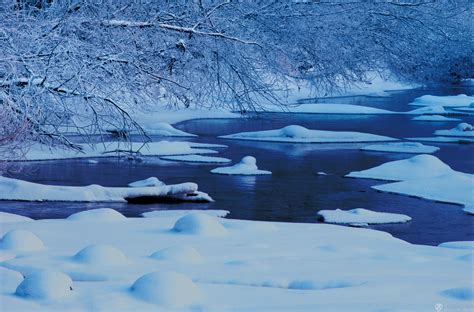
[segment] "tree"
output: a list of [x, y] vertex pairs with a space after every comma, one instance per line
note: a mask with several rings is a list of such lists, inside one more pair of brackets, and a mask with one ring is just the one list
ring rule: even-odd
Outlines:
[[[203, 106], [208, 108], [219, 107], [248, 111], [263, 103], [286, 104], [276, 93], [298, 82], [309, 82], [316, 92], [326, 92], [365, 80], [368, 71], [384, 72], [388, 69], [399, 77], [424, 81], [439, 79], [439, 75], [425, 74], [433, 61], [439, 61], [443, 76], [462, 60], [463, 64], [471, 64], [471, 42], [466, 39], [470, 25], [462, 21], [471, 14], [469, 1], [263, 1], [170, 1], [27, 0], [3, 1], [0, 11], [0, 146], [11, 152], [9, 145], [27, 146], [30, 141], [76, 148], [65, 133], [88, 135], [100, 133], [107, 127], [122, 129], [141, 128], [130, 116], [130, 111], [161, 103], [177, 107]], [[457, 79], [472, 75], [462, 64]], [[13, 153], [12, 158], [18, 157], [19, 153]]]

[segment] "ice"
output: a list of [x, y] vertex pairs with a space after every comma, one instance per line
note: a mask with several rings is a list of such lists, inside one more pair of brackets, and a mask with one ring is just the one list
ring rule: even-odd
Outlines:
[[433, 105], [431, 106], [426, 106], [422, 107], [406, 112], [407, 114], [414, 115], [426, 115], [437, 114], [441, 115], [446, 114], [449, 112], [445, 110], [443, 106], [437, 105]]
[[99, 208], [97, 209], [87, 210], [72, 214], [66, 219], [75, 221], [110, 222], [116, 222], [126, 220], [125, 216], [113, 209], [109, 208]]
[[151, 258], [155, 259], [168, 261], [185, 262], [193, 263], [198, 262], [202, 260], [202, 258], [198, 251], [195, 248], [187, 246], [173, 246], [157, 251], [150, 255]]
[[9, 232], [5, 234], [2, 238], [0, 242], [0, 248], [15, 251], [24, 252], [28, 252], [41, 250], [45, 248], [43, 242], [36, 235], [29, 231], [20, 229], [16, 229]]
[[464, 137], [474, 137], [474, 130], [473, 126], [467, 123], [461, 123], [456, 126], [456, 127], [449, 130], [439, 130], [435, 131], [435, 135], [447, 136]]
[[390, 143], [371, 145], [362, 147], [361, 150], [370, 151], [388, 152], [405, 153], [433, 153], [439, 150], [439, 148], [434, 146], [429, 146], [416, 142], [398, 142], [394, 143]]
[[69, 295], [73, 290], [73, 285], [70, 277], [63, 273], [49, 270], [39, 271], [27, 276], [26, 277], [17, 288], [15, 293], [17, 296], [34, 299], [40, 299], [55, 300]]
[[415, 121], [421, 121], [440, 122], [454, 121], [458, 121], [462, 120], [458, 118], [447, 117], [440, 115], [425, 115], [423, 116], [418, 116], [413, 118], [412, 120]]
[[311, 130], [298, 125], [291, 125], [277, 130], [271, 130], [251, 132], [245, 132], [228, 135], [220, 136], [220, 138], [246, 140], [277, 142], [302, 143], [344, 143], [365, 142], [388, 141], [393, 141], [398, 139], [371, 134], [355, 132], [329, 131], [315, 130]]
[[406, 140], [417, 141], [429, 142], [446, 143], [468, 144], [474, 143], [474, 139], [466, 138], [446, 137], [439, 136], [437, 137], [422, 137], [406, 138]]
[[193, 282], [190, 278], [183, 274], [171, 271], [165, 272], [161, 271], [146, 274], [137, 279], [131, 287], [131, 291], [137, 298], [156, 304], [168, 307], [176, 308], [180, 308], [196, 304], [200, 302], [202, 296], [201, 291]]
[[456, 249], [467, 249], [474, 250], [474, 241], [454, 241], [452, 242], [447, 242], [439, 244], [439, 247], [449, 248]]
[[460, 94], [453, 96], [442, 96], [426, 95], [416, 98], [410, 105], [418, 106], [422, 106], [439, 105], [445, 107], [456, 107], [469, 106], [474, 100], [474, 96], [468, 96], [465, 94]]
[[467, 213], [467, 214], [474, 215], [474, 204], [472, 205], [468, 205], [463, 208], [463, 211]]
[[173, 230], [180, 233], [191, 234], [203, 235], [210, 236], [219, 236], [227, 234], [227, 231], [217, 218], [212, 216], [197, 212], [194, 212], [179, 218], [173, 226]]
[[105, 266], [116, 265], [124, 265], [129, 263], [129, 261], [122, 251], [115, 247], [110, 245], [101, 244], [97, 244], [88, 246], [82, 249], [73, 257], [74, 261], [91, 265], [101, 265]]
[[14, 222], [20, 222], [33, 221], [33, 219], [23, 216], [15, 214], [4, 212], [0, 212], [0, 225], [1, 223]]
[[392, 114], [397, 113], [392, 111], [370, 107], [357, 105], [343, 104], [302, 104], [297, 106], [288, 108], [288, 112], [293, 113], [300, 113], [323, 114]]
[[211, 170], [211, 173], [229, 175], [264, 175], [271, 174], [271, 172], [266, 170], [259, 170], [256, 164], [256, 159], [251, 156], [244, 156], [240, 162], [232, 166], [226, 167], [222, 167], [216, 168]]
[[452, 298], [459, 300], [466, 301], [474, 301], [474, 288], [471, 284], [471, 286], [465, 287], [460, 287], [448, 289], [441, 292], [441, 294], [447, 297]]
[[142, 216], [147, 218], [170, 217], [176, 217], [176, 218], [192, 213], [196, 212], [209, 215], [209, 216], [220, 217], [226, 217], [230, 212], [226, 210], [156, 210], [154, 211], [142, 213]]
[[165, 183], [161, 181], [156, 177], [149, 177], [149, 178], [142, 180], [136, 181], [128, 184], [129, 187], [144, 187], [157, 186], [161, 186], [165, 185]]
[[373, 211], [361, 208], [357, 208], [346, 211], [340, 209], [332, 210], [322, 210], [317, 213], [322, 217], [324, 222], [328, 223], [345, 224], [375, 224], [398, 223], [404, 223], [410, 221], [411, 217], [401, 214], [378, 212]]
[[198, 155], [179, 155], [177, 156], [168, 156], [160, 157], [160, 159], [174, 161], [190, 162], [201, 163], [226, 163], [231, 161], [231, 159], [219, 157], [213, 157]]

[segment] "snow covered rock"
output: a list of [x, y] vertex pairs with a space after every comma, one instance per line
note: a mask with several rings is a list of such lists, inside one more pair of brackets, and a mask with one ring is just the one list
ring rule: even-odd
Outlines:
[[202, 260], [202, 258], [198, 251], [194, 248], [187, 246], [173, 246], [157, 251], [150, 255], [150, 257], [156, 259], [161, 260], [181, 262], [190, 262], [188, 263], [198, 262]]
[[194, 234], [212, 236], [217, 236], [226, 235], [227, 231], [217, 218], [201, 213], [196, 212], [184, 216], [178, 219], [174, 225], [173, 230], [177, 232], [188, 234]]
[[126, 217], [119, 212], [113, 209], [109, 208], [99, 208], [97, 209], [87, 210], [72, 214], [67, 218], [68, 220], [81, 221], [114, 222], [126, 220]]
[[398, 214], [381, 212], [377, 212], [361, 208], [357, 208], [346, 211], [340, 209], [332, 210], [322, 210], [317, 213], [322, 217], [324, 222], [328, 223], [343, 224], [376, 224], [399, 223], [404, 223], [410, 221], [411, 217], [402, 214]]
[[446, 107], [456, 107], [469, 106], [474, 100], [474, 96], [468, 96], [465, 94], [461, 94], [453, 96], [443, 96], [425, 95], [417, 98], [412, 102], [408, 105], [421, 106], [427, 106], [436, 105]]
[[425, 145], [421, 143], [415, 142], [396, 142], [394, 143], [378, 144], [366, 146], [362, 147], [361, 150], [370, 151], [386, 152], [409, 153], [421, 153], [426, 154], [433, 153], [439, 150], [439, 147]]
[[188, 276], [175, 272], [153, 272], [144, 275], [137, 279], [131, 287], [131, 291], [137, 298], [156, 304], [168, 307], [180, 308], [200, 303], [202, 296], [202, 294], [200, 290]]
[[455, 249], [467, 249], [474, 250], [474, 241], [456, 241], [452, 242], [446, 242], [439, 244], [439, 247]]
[[23, 216], [15, 214], [4, 212], [0, 212], [0, 223], [20, 222], [31, 221], [33, 221], [33, 219]]
[[388, 141], [394, 141], [398, 139], [366, 133], [352, 132], [333, 131], [311, 130], [298, 125], [291, 125], [280, 129], [250, 132], [244, 132], [228, 135], [220, 136], [220, 138], [246, 140], [260, 141], [277, 142], [300, 143], [344, 143], [365, 142]]
[[113, 246], [107, 245], [91, 245], [86, 247], [81, 250], [75, 255], [73, 257], [74, 260], [85, 264], [110, 266], [108, 265], [124, 265], [129, 263], [129, 261], [123, 253], [122, 251]]
[[474, 137], [474, 130], [473, 126], [467, 123], [461, 123], [456, 126], [456, 127], [449, 130], [439, 130], [435, 131], [435, 135], [447, 136], [468, 137]]
[[19, 284], [23, 281], [23, 275], [20, 273], [16, 271], [8, 269], [4, 267], [0, 267], [0, 292], [7, 293], [14, 293]]
[[44, 249], [45, 247], [42, 241], [36, 235], [29, 231], [25, 230], [19, 230], [12, 230], [6, 233], [2, 238], [0, 242], [0, 248], [5, 249], [16, 251], [24, 252], [37, 251]]
[[161, 186], [165, 185], [165, 183], [161, 181], [156, 177], [149, 177], [149, 178], [132, 182], [127, 185], [130, 187], [144, 187]]
[[36, 272], [27, 276], [16, 289], [15, 294], [18, 296], [27, 298], [53, 300], [64, 297], [70, 294], [72, 290], [72, 281], [70, 277], [63, 273], [49, 270]]
[[178, 155], [176, 156], [168, 156], [160, 157], [160, 159], [174, 161], [190, 162], [199, 163], [226, 163], [231, 161], [231, 159], [220, 157], [214, 157], [198, 155]]
[[240, 162], [232, 166], [215, 168], [211, 170], [211, 173], [221, 174], [228, 175], [262, 175], [273, 174], [269, 171], [265, 170], [259, 170], [256, 164], [256, 159], [251, 156], [244, 156]]
[[458, 121], [462, 120], [458, 118], [447, 117], [440, 115], [425, 115], [423, 116], [418, 116], [413, 118], [412, 120], [415, 121], [421, 121], [440, 122], [454, 121]]

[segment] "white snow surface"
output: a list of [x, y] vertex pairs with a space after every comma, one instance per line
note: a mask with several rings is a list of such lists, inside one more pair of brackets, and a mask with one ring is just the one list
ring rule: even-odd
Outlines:
[[0, 241], [0, 249], [9, 250], [19, 252], [29, 252], [36, 251], [44, 249], [44, 245], [40, 238], [39, 238], [33, 233], [29, 231], [20, 229], [16, 229], [10, 231], [3, 235], [2, 239]]
[[240, 162], [232, 166], [215, 168], [211, 170], [211, 173], [227, 175], [265, 175], [272, 174], [270, 171], [257, 169], [256, 159], [252, 156], [244, 156]]
[[[23, 274], [27, 277], [22, 283], [20, 275], [12, 276], [8, 287], [0, 291], [0, 301], [4, 311], [195, 311], [374, 311], [382, 309], [390, 311], [432, 311], [434, 302], [441, 302], [452, 309], [466, 309], [466, 300], [461, 296], [447, 296], [446, 290], [463, 289], [455, 294], [465, 294], [472, 262], [458, 260], [466, 255], [466, 250], [409, 244], [380, 231], [323, 224], [303, 224], [214, 219], [209, 223], [220, 224], [225, 230], [225, 235], [212, 236], [178, 232], [172, 229], [184, 216], [169, 214], [153, 218], [128, 218], [122, 222], [72, 222], [68, 220], [46, 220], [2, 224], [0, 235], [19, 228], [40, 235], [44, 242], [46, 249], [1, 262], [0, 266]], [[73, 256], [90, 244], [99, 245], [107, 244], [121, 250], [130, 263], [122, 265], [102, 265], [76, 261]], [[201, 255], [199, 262], [177, 261], [185, 252], [183, 248], [173, 246], [190, 246]], [[155, 259], [149, 255], [173, 247], [168, 259]], [[189, 223], [183, 228], [193, 228]], [[18, 283], [24, 285], [14, 290]]]
[[356, 209], [346, 210], [337, 209], [335, 210], [322, 210], [317, 213], [322, 217], [325, 223], [347, 224], [351, 225], [354, 224], [376, 224], [399, 223], [404, 223], [410, 221], [411, 217], [401, 214], [390, 213], [380, 212], [373, 211], [362, 208], [354, 208]]
[[176, 156], [166, 156], [160, 157], [160, 159], [174, 161], [188, 162], [203, 163], [226, 163], [231, 162], [231, 159], [220, 157], [216, 157], [197, 155], [178, 155]]
[[415, 99], [413, 102], [409, 103], [409, 105], [420, 106], [431, 106], [431, 105], [447, 107], [458, 107], [469, 106], [474, 100], [474, 96], [468, 96], [465, 94], [460, 94], [453, 96], [444, 96], [424, 95]]
[[474, 205], [468, 205], [464, 207], [463, 210], [463, 211], [467, 213], [467, 214], [474, 215]]
[[439, 244], [439, 247], [449, 248], [456, 249], [463, 249], [474, 250], [474, 241], [454, 241], [452, 242], [446, 242]]
[[4, 212], [0, 212], [0, 224], [2, 223], [13, 222], [17, 222], [32, 221], [32, 219], [27, 217], [15, 214]]
[[469, 138], [455, 137], [448, 137], [438, 136], [436, 137], [420, 137], [406, 138], [406, 140], [415, 141], [431, 142], [444, 143], [470, 144], [474, 143], [474, 139]]
[[[89, 202], [126, 202], [128, 198], [134, 198], [146, 196], [151, 197], [162, 197], [178, 199], [188, 201], [212, 201], [211, 197], [205, 193], [199, 192], [197, 184], [189, 182], [180, 184], [143, 187], [104, 187], [99, 185], [77, 186], [68, 186], [46, 185], [10, 178], [0, 176], [0, 199], [5, 200], [44, 201], [66, 201]], [[196, 196], [186, 196], [193, 193]]]
[[230, 212], [226, 210], [156, 210], [154, 211], [146, 212], [142, 213], [142, 216], [146, 218], [165, 217], [171, 217], [171, 216], [175, 217], [187, 215], [191, 213], [198, 212], [202, 214], [206, 214], [210, 216], [217, 217], [226, 217]]
[[460, 123], [455, 127], [449, 130], [439, 130], [435, 131], [435, 135], [447, 136], [464, 137], [474, 137], [474, 130], [473, 126], [467, 123]]
[[151, 177], [144, 179], [129, 183], [128, 186], [131, 187], [146, 187], [157, 186], [161, 186], [165, 185], [165, 183], [161, 181], [156, 177]]
[[394, 141], [398, 139], [383, 136], [365, 133], [355, 132], [329, 131], [317, 130], [311, 130], [298, 125], [290, 125], [283, 128], [275, 130], [270, 130], [250, 132], [244, 132], [221, 136], [219, 138], [246, 140], [277, 142], [300, 143], [343, 143], [366, 142], [389, 141]]
[[362, 147], [361, 150], [369, 151], [388, 152], [407, 153], [424, 154], [433, 153], [439, 150], [439, 148], [434, 146], [429, 146], [416, 142], [396, 142], [394, 143], [378, 144], [366, 146]]
[[157, 136], [170, 137], [196, 137], [196, 135], [185, 132], [177, 129], [168, 123], [164, 122], [156, 122], [154, 123], [147, 123], [142, 126], [143, 130], [149, 135]]
[[96, 208], [98, 209], [86, 210], [75, 213], [67, 217], [68, 220], [77, 221], [96, 222], [94, 221], [101, 222], [119, 222], [127, 219], [126, 217], [119, 212], [113, 209], [109, 208]]
[[440, 115], [424, 115], [422, 116], [418, 116], [413, 118], [412, 120], [415, 121], [421, 121], [438, 122], [457, 121], [461, 121], [461, 119], [457, 118], [448, 117]]

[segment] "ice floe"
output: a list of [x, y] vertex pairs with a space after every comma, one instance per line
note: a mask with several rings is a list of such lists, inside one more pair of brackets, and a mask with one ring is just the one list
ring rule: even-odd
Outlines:
[[389, 141], [394, 141], [398, 139], [389, 137], [365, 133], [355, 132], [331, 131], [315, 130], [311, 130], [301, 126], [295, 125], [291, 125], [280, 129], [250, 132], [244, 132], [221, 136], [220, 138], [244, 140], [264, 141], [273, 142], [304, 143], [345, 143], [366, 142]]
[[412, 120], [415, 121], [421, 121], [438, 122], [457, 121], [461, 121], [461, 119], [457, 118], [448, 117], [440, 115], [424, 115], [422, 116], [418, 116], [413, 118]]
[[434, 146], [429, 146], [416, 142], [394, 142], [396, 143], [391, 143], [371, 145], [362, 147], [361, 150], [370, 151], [386, 152], [409, 153], [422, 154], [433, 153], [439, 150], [439, 148]]
[[469, 106], [474, 100], [474, 96], [469, 96], [465, 94], [460, 94], [453, 96], [444, 96], [424, 95], [415, 99], [413, 102], [409, 103], [409, 105], [420, 106], [427, 106], [434, 105], [446, 107], [456, 107]]
[[231, 159], [220, 157], [214, 157], [198, 155], [178, 155], [176, 156], [168, 156], [160, 157], [160, 159], [174, 161], [188, 162], [203, 163], [224, 163], [231, 162]]
[[323, 221], [327, 223], [344, 224], [354, 225], [369, 224], [404, 223], [410, 221], [411, 217], [401, 214], [390, 213], [380, 212], [373, 211], [361, 208], [354, 208], [356, 209], [346, 210], [337, 209], [335, 210], [322, 210], [318, 212], [318, 215], [322, 217]]
[[272, 174], [270, 171], [258, 169], [255, 158], [251, 156], [244, 156], [240, 162], [232, 166], [216, 168], [211, 170], [211, 173], [227, 175], [263, 175]]
[[461, 123], [456, 126], [456, 127], [449, 130], [439, 130], [435, 131], [435, 135], [447, 136], [464, 137], [474, 137], [474, 130], [473, 126], [467, 123]]
[[142, 187], [161, 186], [166, 184], [160, 180], [156, 177], [151, 177], [144, 179], [129, 183], [128, 186], [131, 187]]

